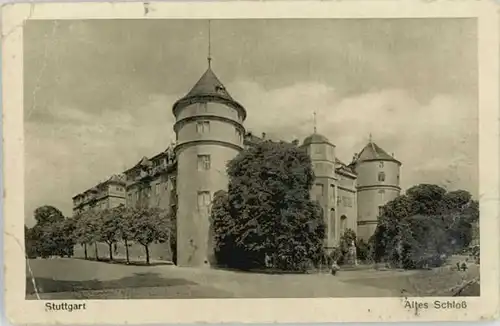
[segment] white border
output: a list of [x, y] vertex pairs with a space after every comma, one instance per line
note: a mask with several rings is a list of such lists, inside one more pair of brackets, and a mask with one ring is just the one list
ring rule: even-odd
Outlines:
[[[6, 315], [13, 324], [78, 324], [96, 324], [194, 323], [198, 322], [211, 323], [231, 322], [250, 323], [279, 322], [310, 322], [421, 321], [448, 321], [490, 319], [497, 317], [499, 308], [499, 209], [499, 113], [498, 84], [499, 64], [498, 37], [499, 31], [497, 9], [492, 2], [484, 1], [421, 2], [397, 1], [305, 2], [298, 1], [238, 2], [203, 2], [149, 3], [149, 14], [144, 17], [144, 3], [62, 3], [16, 4], [4, 5], [2, 9], [3, 85], [4, 145], [4, 257]], [[108, 19], [233, 18], [420, 18], [425, 17], [477, 17], [479, 41], [479, 86], [480, 162], [481, 298], [459, 298], [467, 301], [468, 308], [464, 310], [420, 310], [418, 314], [405, 308], [403, 298], [345, 298], [269, 299], [113, 300], [87, 301], [87, 311], [61, 312], [45, 312], [44, 301], [25, 300], [25, 263], [23, 250], [24, 200], [23, 66], [23, 24], [26, 19], [46, 20], [55, 19]], [[418, 301], [431, 303], [438, 298], [417, 298]]]

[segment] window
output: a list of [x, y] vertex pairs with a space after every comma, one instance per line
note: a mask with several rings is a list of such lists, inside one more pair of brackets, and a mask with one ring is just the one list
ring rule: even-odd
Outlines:
[[210, 156], [211, 155], [198, 155], [198, 170], [200, 171], [205, 170], [209, 170], [211, 165]]
[[199, 191], [198, 194], [198, 209], [205, 209], [209, 207], [211, 202], [210, 193], [209, 191]]
[[378, 175], [378, 181], [380, 182], [384, 182], [385, 180], [385, 173], [383, 172], [379, 172]]
[[330, 185], [330, 200], [333, 204], [335, 200], [335, 185], [331, 184], [333, 185]]
[[159, 195], [160, 193], [160, 183], [156, 183], [158, 184], [155, 184], [155, 188], [154, 192], [155, 190], [155, 195]]
[[198, 134], [202, 134], [207, 133], [210, 131], [210, 122], [208, 121], [198, 121], [196, 125], [196, 130]]
[[378, 206], [378, 216], [382, 216], [383, 214], [383, 206]]
[[201, 112], [206, 112], [207, 110], [207, 103], [205, 102], [201, 102], [203, 103], [199, 103], [199, 108]]
[[379, 167], [382, 168], [384, 167], [384, 162], [379, 162]]
[[322, 149], [320, 145], [313, 145], [314, 147], [314, 153], [316, 154], [320, 154], [322, 153]]
[[224, 93], [224, 89], [225, 90], [224, 86], [220, 85], [218, 85], [215, 87], [216, 91], [216, 92], [220, 93]]

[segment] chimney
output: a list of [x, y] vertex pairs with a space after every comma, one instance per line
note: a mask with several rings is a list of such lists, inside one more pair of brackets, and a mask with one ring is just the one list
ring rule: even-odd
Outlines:
[[264, 131], [262, 134], [262, 139], [265, 139], [266, 138], [266, 134]]

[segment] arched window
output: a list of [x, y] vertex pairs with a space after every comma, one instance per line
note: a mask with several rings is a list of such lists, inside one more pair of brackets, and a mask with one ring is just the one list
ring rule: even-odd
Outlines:
[[378, 181], [380, 182], [384, 182], [385, 180], [385, 173], [383, 172], [379, 172], [378, 175]]
[[340, 219], [340, 229], [341, 235], [344, 234], [345, 231], [347, 227], [347, 219], [346, 215], [342, 215]]

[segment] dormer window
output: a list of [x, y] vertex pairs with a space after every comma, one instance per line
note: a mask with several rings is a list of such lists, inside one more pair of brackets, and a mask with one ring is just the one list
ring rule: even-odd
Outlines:
[[223, 86], [219, 85], [218, 84], [215, 88], [216, 92], [218, 93], [222, 93], [226, 90], [225, 89]]

